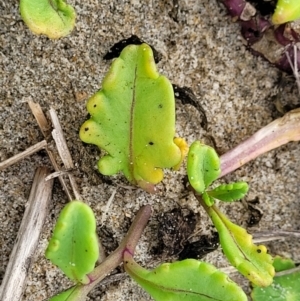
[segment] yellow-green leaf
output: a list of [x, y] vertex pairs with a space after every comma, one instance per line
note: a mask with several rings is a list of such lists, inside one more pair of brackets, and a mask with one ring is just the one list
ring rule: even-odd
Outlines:
[[81, 291], [81, 287], [77, 287], [76, 286], [72, 287], [63, 292], [59, 293], [56, 295], [50, 298], [48, 301], [76, 301], [83, 300], [79, 298], [83, 295], [84, 295]]
[[219, 234], [220, 243], [227, 258], [232, 265], [237, 268], [237, 270], [247, 278], [254, 284], [258, 286], [267, 286], [271, 284], [275, 273], [273, 265], [272, 266], [273, 261], [272, 257], [267, 252], [266, 247], [262, 245], [256, 246], [252, 241], [252, 236], [244, 229], [233, 223], [213, 205], [206, 209], [214, 224]]
[[75, 11], [72, 6], [66, 4], [64, 0], [20, 0], [20, 12], [23, 20], [33, 33], [38, 34], [43, 34], [47, 35], [50, 39], [56, 39], [67, 35], [74, 29], [76, 15]]
[[299, 19], [300, 19], [300, 1], [298, 0], [278, 0], [275, 11], [272, 17], [272, 22], [275, 24], [281, 24]]
[[170, 168], [176, 166], [182, 160], [181, 150], [173, 141], [175, 133], [175, 105], [173, 88], [168, 79], [157, 72], [151, 48], [146, 44], [140, 45], [129, 45], [122, 52], [119, 58], [115, 59], [102, 84], [102, 89], [95, 94], [88, 100], [87, 109], [91, 116], [82, 126], [80, 130], [80, 137], [82, 141], [96, 145], [107, 153], [98, 161], [98, 170], [105, 175], [112, 175], [121, 171], [131, 183], [136, 184], [148, 191], [154, 191], [154, 185], [160, 182], [163, 178], [162, 168]]
[[246, 301], [247, 297], [241, 288], [235, 283], [229, 279], [227, 275], [220, 271], [210, 264], [192, 259], [188, 259], [171, 263], [165, 263], [151, 271], [146, 270], [137, 264], [129, 253], [125, 251], [124, 258], [124, 266], [127, 273], [153, 297], [157, 301]]

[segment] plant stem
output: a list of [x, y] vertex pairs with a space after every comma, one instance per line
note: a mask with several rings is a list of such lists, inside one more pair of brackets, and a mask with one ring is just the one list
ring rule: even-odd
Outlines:
[[40, 235], [44, 224], [49, 212], [49, 205], [51, 200], [53, 180], [45, 181], [45, 179], [50, 172], [47, 167], [39, 167], [36, 171], [30, 194], [22, 220], [14, 247], [10, 256], [10, 258], [0, 289], [0, 301], [17, 301], [22, 299], [22, 295], [26, 284], [26, 280], [30, 270], [30, 268], [34, 260], [34, 254], [37, 247]]
[[123, 254], [126, 249], [129, 252], [133, 255], [134, 251], [139, 240], [146, 226], [151, 215], [151, 205], [147, 205], [140, 208], [128, 232], [117, 249], [106, 258], [100, 265], [95, 268], [95, 270], [88, 275], [91, 281], [89, 284], [85, 285], [79, 286], [82, 294], [81, 300], [85, 300], [83, 298], [103, 279], [123, 261]]
[[300, 109], [296, 109], [287, 113], [281, 118], [275, 120], [255, 133], [255, 134], [228, 152], [220, 157], [221, 163], [221, 173], [219, 178], [237, 169], [248, 162], [273, 149], [292, 141], [296, 141], [300, 140]]

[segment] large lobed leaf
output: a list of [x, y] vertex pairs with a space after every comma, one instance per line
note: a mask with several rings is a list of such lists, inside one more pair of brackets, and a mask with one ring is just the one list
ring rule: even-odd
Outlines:
[[56, 39], [68, 35], [72, 30], [74, 28], [76, 15], [75, 11], [72, 6], [66, 4], [64, 0], [20, 0], [20, 11], [22, 18], [31, 31], [37, 34], [43, 34], [47, 35], [50, 39]]
[[80, 137], [84, 142], [94, 144], [106, 151], [106, 155], [99, 160], [98, 165], [99, 171], [105, 175], [113, 175], [121, 170], [131, 183], [136, 184], [148, 191], [154, 191], [154, 185], [160, 182], [164, 176], [161, 168], [170, 168], [175, 166], [181, 161], [181, 150], [173, 141], [175, 133], [175, 105], [173, 88], [168, 79], [157, 72], [151, 48], [146, 44], [140, 45], [129, 45], [122, 52], [119, 58], [115, 59], [102, 84], [102, 89], [92, 96], [87, 103], [87, 109], [91, 116], [82, 126], [80, 130]]
[[260, 286], [267, 286], [271, 284], [275, 273], [272, 263], [273, 261], [271, 255], [267, 254], [267, 250], [265, 246], [261, 245], [257, 246], [252, 243], [252, 236], [244, 229], [234, 224], [214, 206], [206, 208], [206, 209], [214, 224], [219, 234], [219, 237], [224, 253], [231, 264], [242, 274], [254, 284]]
[[52, 237], [49, 242], [46, 252], [46, 256], [52, 263], [56, 265], [71, 279], [77, 282], [86, 284], [90, 282], [87, 274], [93, 271], [96, 262], [99, 256], [99, 247], [98, 238], [96, 232], [96, 223], [93, 211], [89, 206], [80, 201], [72, 201], [65, 206], [61, 212], [55, 226]]
[[241, 288], [235, 283], [229, 279], [227, 275], [219, 271], [210, 264], [192, 259], [163, 264], [151, 271], [146, 270], [137, 264], [129, 253], [125, 251], [124, 258], [124, 267], [128, 274], [139, 284], [157, 301], [246, 301], [247, 297]]

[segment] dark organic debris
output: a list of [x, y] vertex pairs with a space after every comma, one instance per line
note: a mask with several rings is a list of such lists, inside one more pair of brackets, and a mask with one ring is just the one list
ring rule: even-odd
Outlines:
[[269, 16], [274, 13], [275, 8], [276, 6], [276, 2], [278, 1], [272, 0], [267, 1], [261, 0], [253, 0], [249, 1], [262, 16]]
[[116, 249], [118, 246], [118, 242], [115, 238], [113, 234], [113, 230], [108, 227], [104, 225], [97, 227], [97, 233], [101, 239], [101, 243], [105, 250], [105, 252], [109, 253]]
[[219, 245], [219, 236], [217, 232], [213, 232], [211, 236], [204, 235], [200, 236], [200, 239], [194, 242], [188, 243], [185, 245], [183, 250], [179, 255], [179, 260], [183, 260], [188, 258], [199, 259], [200, 259], [207, 254], [217, 249]]
[[173, 83], [174, 94], [175, 92], [175, 97], [179, 100], [180, 100], [183, 105], [187, 105], [187, 104], [191, 105], [196, 108], [199, 113], [203, 116], [203, 120], [200, 123], [201, 127], [207, 130], [208, 121], [207, 120], [206, 114], [203, 108], [197, 99], [195, 95], [191, 89], [187, 87], [180, 87], [174, 84]]
[[255, 198], [254, 200], [251, 200], [247, 202], [249, 214], [249, 217], [247, 221], [247, 225], [248, 227], [252, 227], [258, 224], [260, 221], [263, 215], [263, 214], [262, 210], [258, 207], [259, 202], [259, 198]]
[[173, 20], [174, 22], [178, 22], [179, 5], [179, 0], [173, 0], [172, 3], [172, 8], [170, 12], [169, 11], [169, 15]]
[[[112, 46], [108, 52], [104, 55], [103, 59], [106, 60], [110, 60], [119, 56], [122, 50], [127, 46], [131, 44], [136, 45], [140, 45], [147, 42], [145, 42], [137, 36], [136, 35], [132, 35], [132, 36], [126, 39], [123, 39]], [[153, 52], [155, 63], [157, 63], [161, 60], [162, 56], [155, 48], [147, 43], [151, 48]]]
[[193, 235], [198, 218], [198, 216], [190, 210], [185, 208], [176, 208], [172, 210], [164, 213], [157, 217], [158, 223], [158, 237], [159, 245], [154, 249], [154, 253], [159, 255], [162, 254], [170, 256], [179, 256], [179, 260], [190, 258], [199, 259], [208, 253], [214, 251], [219, 245], [219, 240], [218, 233], [214, 232], [210, 235], [203, 235], [195, 237]]
[[187, 209], [176, 208], [168, 212], [163, 213], [157, 217], [158, 223], [158, 239], [159, 243], [157, 249], [154, 253], [160, 254], [164, 253], [168, 255], [176, 255], [180, 253], [184, 248], [184, 246], [187, 241], [189, 237], [194, 231], [197, 220], [197, 216], [191, 210]]

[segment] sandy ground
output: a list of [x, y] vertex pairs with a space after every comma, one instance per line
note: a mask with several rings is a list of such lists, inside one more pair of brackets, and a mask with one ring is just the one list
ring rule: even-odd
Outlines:
[[[110, 47], [120, 40], [134, 34], [155, 47], [162, 55], [162, 59], [158, 65], [159, 71], [177, 85], [191, 87], [205, 111], [208, 121], [207, 131], [200, 127], [201, 116], [195, 108], [177, 103], [177, 134], [187, 139], [189, 143], [199, 138], [212, 145], [213, 136], [218, 152], [222, 154], [280, 115], [275, 109], [274, 101], [279, 99], [291, 104], [297, 103], [297, 92], [292, 79], [280, 85], [281, 73], [262, 59], [253, 56], [247, 51], [239, 34], [238, 27], [226, 14], [224, 8], [216, 0], [180, 1], [176, 17], [172, 1], [69, 1], [74, 5], [78, 15], [75, 29], [70, 36], [54, 42], [43, 36], [34, 36], [23, 23], [18, 12], [18, 1], [14, 0], [7, 2], [0, 0], [0, 162], [44, 139], [27, 105], [26, 100], [38, 102], [46, 112], [51, 106], [56, 109], [76, 167], [74, 172], [82, 197], [94, 208], [98, 221], [98, 230], [107, 252], [111, 252], [126, 232], [135, 213], [142, 204], [150, 204], [153, 208], [153, 217], [137, 249], [136, 258], [139, 263], [151, 268], [163, 261], [171, 260], [165, 253], [161, 255], [153, 254], [152, 250], [157, 240], [157, 215], [179, 206], [193, 210], [199, 217], [197, 227], [201, 234], [211, 234], [211, 225], [204, 212], [183, 185], [184, 167], [177, 173], [167, 172], [158, 194], [150, 195], [138, 189], [126, 189], [127, 182], [121, 175], [110, 178], [110, 182], [104, 182], [95, 168], [99, 152], [95, 147], [83, 145], [78, 136], [79, 127], [87, 117], [86, 100], [100, 87], [101, 81], [110, 64], [102, 58]], [[253, 233], [263, 230], [300, 230], [299, 210], [300, 143], [291, 143], [261, 157], [223, 179], [227, 181], [238, 179], [247, 181], [251, 188], [243, 203], [219, 205], [234, 221], [246, 227], [250, 212], [246, 205], [254, 199], [259, 201], [257, 205], [263, 214], [259, 224], [249, 229]], [[30, 191], [35, 169], [42, 165], [50, 166], [46, 153], [40, 152], [0, 173], [0, 282], [4, 274]], [[36, 257], [22, 301], [34, 301], [45, 300], [70, 284], [55, 267], [45, 260], [43, 254], [55, 220], [60, 210], [67, 201], [60, 184], [56, 181], [53, 192], [53, 200], [36, 253]], [[127, 278], [112, 285], [95, 289], [87, 300], [152, 300], [133, 282]], [[271, 253], [284, 255], [300, 261], [299, 242], [293, 239], [268, 244]], [[208, 261], [220, 267], [229, 266], [219, 249], [205, 257]], [[109, 198], [117, 187], [116, 194], [103, 226], [101, 226], [102, 213]]]

